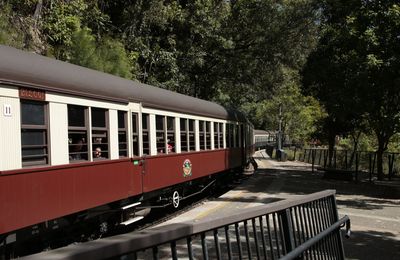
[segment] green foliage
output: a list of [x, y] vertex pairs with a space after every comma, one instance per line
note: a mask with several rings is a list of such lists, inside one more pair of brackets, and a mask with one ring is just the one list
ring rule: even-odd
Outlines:
[[[376, 137], [372, 134], [361, 133], [361, 134], [358, 140], [357, 146], [357, 150], [360, 151], [373, 151], [377, 149], [377, 146]], [[354, 141], [351, 137], [347, 137], [345, 138], [341, 138], [337, 146], [338, 149], [349, 150], [353, 150], [355, 145]]]
[[91, 34], [91, 30], [87, 28], [83, 28], [72, 33], [71, 37], [71, 41], [69, 51], [69, 62], [86, 67], [94, 69], [99, 69], [98, 62], [98, 58], [96, 52], [96, 41], [95, 37]]
[[393, 135], [391, 139], [391, 141], [388, 146], [388, 151], [391, 152], [400, 153], [400, 133], [396, 133], [398, 134]]
[[130, 60], [122, 43], [111, 39], [107, 38], [102, 41], [98, 49], [97, 55], [100, 62], [99, 63], [100, 67], [99, 70], [115, 75], [126, 78], [131, 79], [132, 77]]
[[66, 52], [70, 58], [69, 61], [72, 63], [105, 72], [115, 75], [127, 78], [133, 77], [130, 71], [131, 66], [130, 61], [122, 43], [107, 38], [98, 44], [88, 28], [85, 28], [73, 33], [71, 40], [70, 48]]
[[46, 11], [44, 16], [45, 18], [43, 26], [43, 29], [52, 45], [57, 46], [70, 46], [72, 43], [72, 37], [73, 33], [79, 30], [81, 26], [81, 22], [83, 13], [88, 7], [86, 3], [82, 0], [74, 0], [66, 2], [59, 0], [58, 1], [54, 1]]
[[[18, 18], [29, 21], [23, 29], [25, 39], [43, 39], [43, 44], [37, 40], [39, 47], [34, 51], [50, 54], [62, 60], [128, 78], [136, 78], [143, 82], [204, 99], [216, 101], [227, 106], [244, 110], [253, 118], [255, 124], [261, 128], [272, 129], [277, 126], [277, 108], [280, 103], [284, 104], [284, 131], [298, 141], [308, 138], [315, 127], [313, 124], [324, 115], [316, 99], [302, 96], [298, 89], [299, 83], [297, 72], [303, 65], [310, 51], [317, 41], [319, 6], [315, 5], [315, 0], [288, 1], [256, 0], [223, 1], [207, 0], [180, 1], [150, 0], [125, 1], [121, 0], [110, 1], [100, 0], [7, 0], [12, 10]], [[40, 34], [33, 37], [32, 31]], [[375, 61], [371, 55], [371, 65]], [[7, 19], [13, 15], [7, 13]]]
[[91, 30], [99, 33], [105, 31], [105, 28], [109, 21], [108, 16], [101, 12], [97, 5], [97, 1], [71, 0], [72, 1], [57, 0], [55, 1], [50, 1], [44, 11], [42, 24], [42, 29], [48, 40], [53, 47], [53, 51], [56, 58], [63, 60], [69, 60], [70, 58], [67, 51], [73, 45], [73, 37], [77, 37], [80, 32], [81, 28], [91, 26]]
[[332, 136], [345, 133], [357, 129], [363, 129], [365, 124], [374, 132], [377, 142], [377, 150], [378, 176], [382, 179], [382, 154], [388, 147], [390, 139], [395, 133], [400, 131], [400, 95], [399, 86], [400, 78], [398, 73], [400, 68], [400, 43], [398, 35], [400, 28], [399, 6], [396, 0], [380, 1], [360, 1], [356, 0], [346, 1], [346, 6], [341, 1], [325, 0], [323, 4], [324, 16], [324, 34], [321, 38], [318, 48], [311, 56], [303, 73], [306, 92], [315, 95], [325, 106], [329, 115], [327, 124], [332, 131]]
[[23, 36], [23, 32], [14, 26], [11, 20], [12, 15], [12, 11], [9, 5], [5, 4], [1, 5], [0, 3], [0, 44], [2, 44], [22, 49], [24, 48]]
[[279, 107], [282, 106], [282, 130], [284, 134], [289, 136], [291, 140], [287, 140], [285, 141], [301, 144], [311, 139], [313, 134], [316, 130], [319, 121], [323, 119], [326, 115], [323, 109], [317, 101], [312, 97], [306, 97], [301, 94], [299, 84], [299, 79], [296, 73], [289, 71], [285, 73], [287, 79], [284, 84], [275, 91], [273, 98], [264, 100], [256, 103], [250, 103], [244, 106], [245, 110], [249, 115], [253, 115], [252, 122], [256, 123], [255, 128], [262, 129], [277, 130], [279, 123]]

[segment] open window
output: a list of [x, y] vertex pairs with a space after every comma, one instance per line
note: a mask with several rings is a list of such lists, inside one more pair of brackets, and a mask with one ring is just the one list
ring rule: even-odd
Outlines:
[[[133, 152], [133, 156], [139, 156], [139, 128], [138, 121], [139, 123], [138, 114], [136, 113], [132, 113], [132, 142]], [[143, 131], [147, 131], [147, 139], [148, 137], [148, 133], [147, 129]], [[148, 138], [147, 140], [147, 145], [148, 143]], [[147, 128], [147, 123], [146, 126]]]
[[105, 159], [109, 158], [109, 147], [108, 124], [108, 110], [100, 108], [91, 108], [92, 128], [92, 142], [93, 160]]
[[150, 132], [149, 125], [149, 114], [142, 114], [142, 139], [143, 145], [142, 143], [143, 149], [143, 155], [150, 155], [150, 139], [149, 130]]
[[157, 153], [160, 154], [167, 153], [171, 153], [175, 152], [175, 118], [171, 117], [156, 115], [156, 141]]
[[189, 132], [188, 130], [189, 140], [189, 151], [195, 151], [196, 149], [195, 132], [195, 120], [191, 119], [189, 119], [188, 122], [188, 126]]
[[189, 151], [189, 147], [188, 142], [189, 144], [188, 126], [188, 119], [181, 118], [180, 121], [180, 128], [181, 146], [181, 150], [182, 152], [186, 152]]
[[127, 157], [128, 155], [128, 151], [127, 132], [127, 112], [123, 111], [118, 111], [118, 137], [119, 153], [119, 157]]
[[204, 150], [206, 149], [205, 132], [205, 122], [201, 120], [199, 122], [199, 138], [200, 146], [200, 150]]
[[69, 154], [69, 158], [70, 162], [84, 160], [88, 160], [88, 126], [87, 122], [88, 114], [88, 108], [83, 106], [72, 105], [68, 105], [68, 136]]
[[216, 149], [220, 148], [219, 145], [219, 141], [218, 143], [219, 139], [218, 140], [219, 136], [219, 124], [216, 122], [213, 123], [213, 127], [214, 133], [213, 132], [214, 140], [214, 149]]
[[176, 148], [175, 143], [175, 118], [173, 117], [166, 117], [167, 127], [167, 144], [166, 142], [167, 153], [174, 153]]
[[207, 121], [205, 123], [205, 139], [206, 145], [205, 149], [207, 150], [211, 149], [211, 123]]

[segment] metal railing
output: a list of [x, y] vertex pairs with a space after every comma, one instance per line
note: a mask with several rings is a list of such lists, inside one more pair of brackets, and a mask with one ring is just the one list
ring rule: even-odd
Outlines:
[[[358, 181], [358, 173], [368, 173], [368, 177], [371, 182], [373, 176], [377, 175], [376, 152], [364, 151], [358, 151], [354, 152], [346, 150], [333, 150], [330, 159], [329, 156], [328, 149], [324, 148], [305, 148], [307, 149], [293, 150], [293, 155], [288, 159], [301, 161], [320, 166], [326, 169], [335, 169], [354, 172], [354, 178]], [[383, 153], [383, 170], [386, 177], [390, 180], [395, 176], [400, 174], [400, 153]]]
[[292, 259], [344, 259], [344, 253], [340, 231], [340, 227], [345, 225], [349, 231], [350, 225], [350, 219], [346, 216], [339, 220], [336, 206], [335, 191], [328, 190], [312, 194], [299, 196], [294, 199], [285, 200], [248, 209], [238, 210], [235, 214], [227, 216], [221, 216], [216, 219], [187, 222], [156, 227], [145, 230], [75, 245], [51, 251], [29, 256], [29, 259], [168, 259]]

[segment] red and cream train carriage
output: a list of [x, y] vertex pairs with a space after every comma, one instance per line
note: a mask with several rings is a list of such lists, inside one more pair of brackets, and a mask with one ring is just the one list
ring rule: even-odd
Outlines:
[[220, 105], [70, 64], [8, 47], [0, 46], [0, 106], [2, 110], [0, 122], [0, 243], [15, 240], [15, 231], [76, 213], [83, 214], [90, 209], [105, 206], [126, 209], [166, 192], [179, 191], [183, 183], [191, 183], [230, 169], [243, 167], [252, 150], [251, 125], [238, 113], [227, 110]]

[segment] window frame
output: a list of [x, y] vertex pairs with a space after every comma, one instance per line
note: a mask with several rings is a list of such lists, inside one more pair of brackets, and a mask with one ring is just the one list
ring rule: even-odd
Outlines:
[[[129, 156], [129, 149], [128, 130], [128, 112], [123, 110], [118, 110], [117, 113], [118, 134], [118, 152], [119, 158], [125, 158]], [[122, 129], [120, 126], [120, 116], [121, 112], [123, 118], [124, 126]], [[125, 136], [125, 142], [121, 142], [121, 137], [120, 139], [121, 134], [123, 136]], [[121, 147], [125, 146], [125, 148], [121, 149]], [[123, 154], [124, 152], [125, 154], [125, 155]]]
[[194, 119], [188, 119], [188, 130], [187, 128], [188, 134], [188, 150], [189, 152], [196, 151], [196, 133], [195, 128], [196, 130], [196, 124]]
[[[147, 155], [145, 156], [151, 155], [151, 147], [150, 128], [150, 114], [148, 113], [141, 113], [141, 133], [142, 141], [141, 145], [139, 149], [141, 150], [142, 154], [143, 155]], [[146, 120], [146, 128], [144, 128], [144, 126], [143, 122], [145, 122]], [[147, 136], [147, 141], [145, 141], [145, 136]], [[145, 150], [147, 150], [147, 153], [145, 153]]]
[[[188, 123], [189, 119], [185, 118], [180, 118], [180, 128], [181, 146], [181, 152], [188, 152], [190, 151], [189, 144], [189, 133], [188, 129], [189, 125]], [[184, 129], [182, 129], [182, 126], [184, 126]]]
[[[20, 99], [20, 120], [21, 142], [21, 163], [22, 167], [45, 166], [50, 164], [50, 152], [51, 144], [50, 146], [49, 127], [49, 106], [48, 102], [44, 101], [39, 101], [27, 99]], [[40, 104], [43, 105], [43, 125], [29, 124], [24, 124], [23, 119], [23, 111], [22, 113], [23, 108], [22, 103]], [[25, 129], [28, 132], [33, 132], [38, 131], [42, 132], [44, 144], [38, 145], [23, 145], [23, 133]], [[44, 153], [40, 155], [33, 155], [23, 156], [23, 150], [32, 149], [38, 149], [36, 148], [43, 149]], [[34, 158], [36, 157], [42, 157], [42, 160], [36, 160], [29, 162], [24, 162], [24, 158], [28, 159], [30, 158]]]
[[131, 142], [132, 146], [132, 157], [139, 157], [140, 155], [141, 148], [140, 146], [140, 142], [139, 138], [140, 134], [139, 128], [140, 130], [139, 123], [139, 113], [135, 112], [133, 112], [132, 111], [131, 116], [132, 140]]

